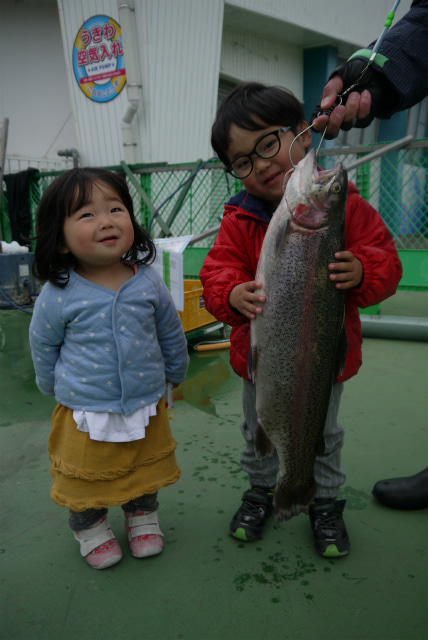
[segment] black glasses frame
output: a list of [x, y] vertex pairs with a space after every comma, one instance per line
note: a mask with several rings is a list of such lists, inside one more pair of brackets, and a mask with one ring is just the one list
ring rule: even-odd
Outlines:
[[[281, 142], [279, 134], [281, 133], [285, 133], [290, 130], [292, 130], [292, 126], [287, 126], [268, 133], [264, 136], [260, 138], [250, 153], [239, 156], [226, 166], [226, 171], [234, 177], [242, 180], [248, 177], [252, 173], [254, 166], [252, 157], [255, 156], [259, 157], [263, 159], [269, 159], [275, 157], [279, 152], [281, 148]], [[264, 139], [275, 134], [278, 141], [278, 149], [271, 155], [261, 155], [256, 149]], [[250, 169], [247, 174], [243, 176], [238, 176], [235, 171], [234, 173], [233, 166], [237, 161], [244, 159], [242, 158], [248, 158], [250, 163]]]

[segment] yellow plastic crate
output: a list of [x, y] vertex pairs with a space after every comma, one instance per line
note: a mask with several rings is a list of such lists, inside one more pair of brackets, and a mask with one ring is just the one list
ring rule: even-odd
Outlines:
[[184, 331], [187, 332], [215, 322], [216, 320], [205, 308], [205, 303], [202, 296], [203, 289], [201, 281], [198, 279], [184, 279], [184, 311], [179, 313]]

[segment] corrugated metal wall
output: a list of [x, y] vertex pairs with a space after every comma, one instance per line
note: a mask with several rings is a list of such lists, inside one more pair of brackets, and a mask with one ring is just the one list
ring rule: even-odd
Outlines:
[[65, 0], [58, 0], [61, 27], [63, 36], [64, 53], [67, 69], [71, 97], [76, 123], [81, 165], [104, 166], [118, 164], [123, 157], [120, 123], [127, 103], [127, 96], [125, 88], [113, 101], [105, 103], [98, 103], [90, 99], [80, 90], [74, 77], [72, 59], [74, 43], [77, 33], [84, 23], [93, 15], [106, 15], [118, 21], [118, 12], [116, 0], [76, 0], [72, 2]]
[[[140, 0], [136, 14], [137, 23], [144, 31], [144, 35], [139, 32], [140, 57], [143, 83], [144, 123], [143, 131], [149, 136], [149, 155], [145, 150], [142, 155], [150, 162], [166, 160], [171, 163], [193, 161], [199, 158], [207, 159], [212, 153], [209, 142], [211, 125], [215, 114], [223, 17], [223, 1], [177, 0]], [[147, 138], [141, 142], [147, 145]]]
[[[193, 161], [199, 157], [206, 159], [212, 154], [209, 142], [211, 124], [215, 114], [221, 42], [223, 7], [223, 0], [204, 2], [197, 0], [135, 0], [136, 49], [142, 83], [140, 105], [132, 123], [135, 142], [135, 161], [148, 163], [164, 161], [170, 163]], [[72, 67], [72, 54], [75, 37], [82, 24], [94, 14], [108, 15], [120, 23], [116, 0], [58, 0], [71, 92], [76, 116], [82, 164], [105, 165], [117, 164], [125, 157], [122, 144], [121, 122], [127, 103], [126, 88], [113, 100], [107, 103], [95, 103], [84, 95], [75, 82]], [[125, 48], [127, 34], [123, 34]]]

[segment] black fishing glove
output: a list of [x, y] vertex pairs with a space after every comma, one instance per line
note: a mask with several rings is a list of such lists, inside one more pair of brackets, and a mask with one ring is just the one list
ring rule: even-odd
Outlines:
[[[358, 128], [364, 128], [368, 126], [375, 117], [390, 117], [391, 113], [399, 102], [399, 93], [381, 72], [376, 69], [376, 65], [372, 64], [365, 72], [356, 87], [353, 88], [351, 92], [355, 91], [361, 94], [364, 90], [368, 90], [371, 95], [371, 107], [369, 115], [365, 118], [348, 121], [344, 121], [341, 126], [342, 130], [346, 131], [350, 129], [354, 126]], [[334, 76], [339, 75], [343, 82], [343, 86], [342, 93], [356, 82], [363, 70], [367, 65], [368, 59], [362, 59], [354, 58], [341, 65], [330, 75], [329, 80]], [[317, 117], [323, 113], [319, 103], [315, 108], [311, 116], [311, 123]], [[342, 98], [342, 104], [346, 104], [348, 94]], [[325, 135], [328, 140], [336, 136]]]

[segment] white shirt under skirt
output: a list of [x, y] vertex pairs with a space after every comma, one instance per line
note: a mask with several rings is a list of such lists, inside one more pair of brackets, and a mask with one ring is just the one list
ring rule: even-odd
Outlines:
[[153, 403], [143, 408], [139, 409], [129, 416], [108, 412], [96, 412], [73, 410], [73, 418], [77, 425], [77, 429], [82, 432], [88, 433], [91, 440], [110, 442], [128, 442], [145, 438], [145, 429], [149, 423], [150, 417], [156, 416], [157, 403]]

